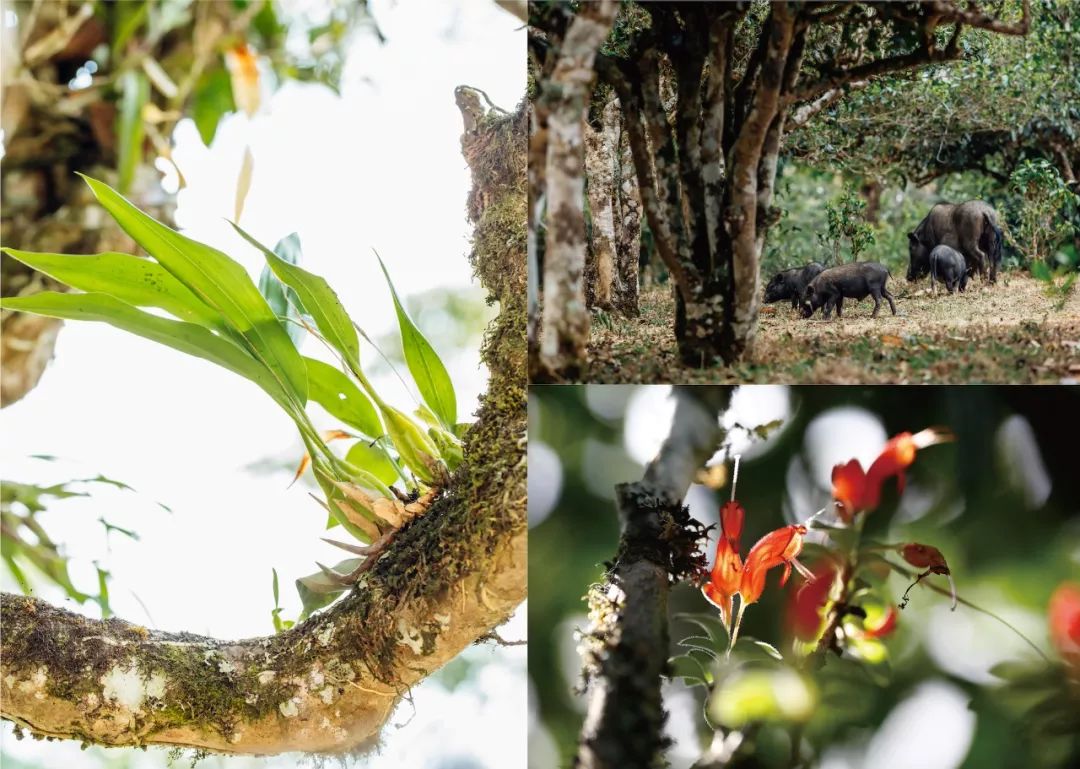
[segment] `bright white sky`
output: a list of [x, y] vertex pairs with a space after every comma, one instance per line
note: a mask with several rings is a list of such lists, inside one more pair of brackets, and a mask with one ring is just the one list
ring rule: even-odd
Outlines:
[[[101, 325], [68, 323], [60, 337], [55, 360], [34, 393], [1, 413], [3, 477], [29, 481], [60, 481], [102, 473], [135, 486], [137, 494], [95, 489], [94, 499], [59, 503], [44, 521], [67, 545], [77, 583], [91, 590], [95, 583], [91, 561], [98, 560], [113, 573], [112, 600], [117, 615], [165, 630], [184, 630], [229, 638], [270, 633], [271, 566], [279, 571], [285, 616], [294, 618], [300, 607], [291, 580], [314, 571], [314, 561], [336, 562], [340, 552], [318, 541], [326, 518], [301, 483], [288, 490], [289, 473], [252, 473], [247, 466], [264, 459], [298, 461], [302, 449], [291, 423], [260, 390], [221, 369]], [[384, 1], [371, 3], [387, 44], [361, 33], [349, 54], [340, 99], [322, 86], [286, 84], [253, 120], [234, 115], [223, 121], [211, 149], [204, 147], [190, 121], [177, 128], [175, 156], [188, 185], [179, 195], [178, 223], [191, 235], [221, 248], [257, 274], [263, 260], [224, 223], [233, 216], [236, 177], [246, 145], [254, 152], [255, 171], [241, 224], [269, 245], [295, 229], [303, 241], [305, 267], [328, 278], [357, 322], [374, 338], [396, 327], [389, 295], [371, 249], [379, 249], [403, 297], [438, 287], [467, 289], [475, 284], [467, 258], [470, 227], [464, 212], [470, 173], [460, 153], [461, 118], [453, 99], [454, 86], [468, 84], [484, 89], [496, 104], [511, 110], [525, 91], [525, 35], [518, 20], [485, 0], [433, 3]], [[420, 767], [441, 759], [469, 757], [477, 766], [513, 766], [523, 755], [526, 734], [524, 648], [470, 651], [489, 665], [452, 694], [433, 682], [415, 691], [417, 714], [409, 728], [390, 733], [379, 766]], [[457, 387], [460, 418], [471, 414], [486, 379], [476, 350], [441, 351]], [[13, 740], [6, 724], [2, 744], [10, 756], [44, 765], [99, 766], [98, 760], [72, 746]], [[139, 531], [138, 544], [115, 535], [107, 545], [98, 518]], [[375, 382], [405, 407], [409, 402], [394, 379]], [[525, 624], [521, 617], [502, 630], [507, 638], [524, 638]], [[293, 758], [227, 766], [293, 766]], [[63, 458], [52, 464], [28, 459], [39, 452]], [[42, 590], [43, 597], [62, 603], [56, 591]], [[407, 705], [396, 720], [406, 721], [412, 711]]]

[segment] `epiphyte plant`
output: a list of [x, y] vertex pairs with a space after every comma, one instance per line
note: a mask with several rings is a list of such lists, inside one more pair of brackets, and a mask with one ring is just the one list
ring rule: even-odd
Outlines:
[[[468, 425], [457, 423], [456, 395], [443, 362], [407, 314], [380, 259], [394, 303], [406, 363], [422, 400], [413, 417], [384, 401], [361, 367], [358, 329], [325, 279], [298, 266], [300, 243], [294, 233], [269, 250], [234, 223], [236, 231], [263, 254], [267, 264], [258, 286], [238, 262], [216, 249], [182, 235], [145, 214], [105, 183], [83, 176], [98, 201], [150, 258], [112, 252], [87, 255], [36, 253], [4, 248], [6, 254], [74, 289], [70, 292], [48, 291], [2, 300], [2, 308], [70, 320], [98, 321], [210, 361], [254, 382], [280, 406], [298, 428], [316, 479], [324, 494], [330, 527], [340, 525], [360, 544], [334, 542], [356, 557], [296, 581], [306, 615], [330, 603], [369, 570], [400, 528], [429, 508], [462, 460], [461, 436]], [[339, 362], [338, 366], [299, 354], [297, 328], [318, 338]], [[317, 430], [305, 409], [313, 401], [354, 432]], [[359, 440], [342, 458], [327, 444], [339, 432]], [[170, 318], [143, 308], [165, 311]]]

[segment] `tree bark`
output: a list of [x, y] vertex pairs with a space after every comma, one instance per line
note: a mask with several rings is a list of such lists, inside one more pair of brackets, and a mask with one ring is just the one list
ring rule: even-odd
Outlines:
[[601, 126], [596, 130], [586, 121], [584, 127], [586, 153], [585, 159], [588, 195], [592, 220], [591, 265], [588, 271], [593, 286], [592, 295], [593, 303], [602, 309], [609, 310], [613, 308], [613, 296], [616, 291], [615, 218], [615, 170], [618, 123], [618, 103], [613, 99], [606, 103], [601, 111]]
[[508, 617], [526, 594], [525, 472], [526, 406], [525, 295], [525, 105], [514, 116], [487, 116], [475, 132], [463, 137], [463, 151], [475, 174], [468, 212], [476, 225], [472, 260], [480, 278], [502, 309], [489, 327], [482, 356], [492, 375], [475, 424], [465, 437], [464, 460], [446, 492], [426, 514], [405, 527], [361, 583], [347, 597], [290, 630], [265, 638], [228, 642], [182, 633], [160, 633], [118, 620], [96, 621], [48, 606], [36, 599], [4, 594], [2, 601], [3, 638], [0, 659], [1, 715], [34, 734], [111, 745], [169, 744], [227, 753], [336, 752], [357, 749], [376, 736], [406, 691]]
[[704, 556], [697, 551], [705, 535], [704, 528], [692, 521], [681, 502], [696, 472], [721, 444], [724, 434], [717, 417], [728, 407], [732, 388], [703, 386], [675, 388], [676, 409], [669, 435], [641, 481], [616, 486], [618, 510], [622, 531], [614, 565], [605, 584], [595, 589], [590, 599], [593, 616], [600, 617], [587, 640], [586, 678], [591, 681], [590, 699], [574, 766], [584, 769], [644, 769], [656, 766], [665, 744], [663, 733], [664, 716], [660, 688], [669, 653], [667, 599], [671, 583], [704, 570]]
[[544, 84], [545, 100], [550, 102], [547, 137], [546, 175], [547, 233], [544, 263], [542, 326], [539, 348], [539, 363], [545, 374], [553, 378], [577, 378], [584, 371], [589, 328], [589, 315], [586, 304], [583, 279], [586, 247], [584, 212], [584, 151], [582, 128], [594, 79], [593, 62], [597, 52], [610, 31], [618, 6], [614, 0], [583, 4], [569, 27], [549, 82]]
[[614, 301], [617, 309], [626, 317], [638, 317], [639, 274], [641, 243], [641, 202], [629, 144], [625, 129], [620, 121], [617, 144], [617, 177], [616, 266], [617, 281]]

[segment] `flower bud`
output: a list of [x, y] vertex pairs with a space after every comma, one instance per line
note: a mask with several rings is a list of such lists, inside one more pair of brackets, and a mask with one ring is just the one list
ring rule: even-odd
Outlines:
[[384, 404], [381, 409], [387, 432], [401, 459], [422, 483], [432, 484], [445, 478], [447, 469], [438, 458], [440, 452], [421, 428], [406, 415], [390, 406]]

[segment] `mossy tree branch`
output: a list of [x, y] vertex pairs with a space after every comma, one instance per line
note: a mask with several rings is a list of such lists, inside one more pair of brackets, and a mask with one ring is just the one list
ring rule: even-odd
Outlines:
[[658, 765], [665, 742], [663, 735], [664, 716], [660, 688], [669, 653], [667, 602], [670, 585], [705, 568], [699, 548], [705, 529], [691, 519], [681, 502], [694, 476], [720, 445], [725, 435], [717, 417], [729, 406], [731, 387], [686, 387], [675, 389], [676, 410], [669, 436], [657, 456], [648, 466], [641, 481], [617, 486], [617, 504], [622, 530], [618, 550], [606, 583], [595, 588], [589, 600], [595, 624], [588, 639], [585, 675], [593, 688], [574, 766], [586, 769], [652, 767]]
[[[502, 310], [487, 331], [483, 354], [492, 378], [465, 444], [465, 459], [446, 492], [427, 513], [402, 530], [391, 547], [349, 596], [287, 632], [272, 636], [231, 642], [192, 635], [156, 632], [119, 620], [96, 621], [51, 606], [35, 598], [2, 595], [1, 715], [38, 736], [66, 738], [107, 745], [169, 744], [230, 753], [275, 754], [287, 751], [334, 752], [353, 750], [376, 737], [400, 698], [414, 685], [505, 620], [526, 595], [525, 472], [525, 123], [522, 109], [512, 116], [488, 115], [462, 139], [463, 151], [475, 173], [469, 213], [477, 228], [472, 259], [480, 278]], [[508, 218], [517, 221], [516, 230], [502, 227]]]

